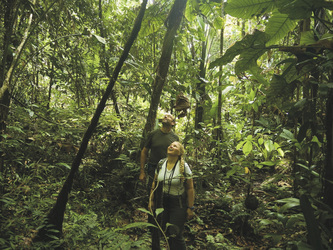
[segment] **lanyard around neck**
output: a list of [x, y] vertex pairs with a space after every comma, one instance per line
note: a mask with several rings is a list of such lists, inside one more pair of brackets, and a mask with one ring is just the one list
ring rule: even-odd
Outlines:
[[[175, 170], [176, 166], [178, 162], [178, 159], [172, 169], [170, 176], [169, 174], [168, 183], [169, 187], [168, 188], [168, 195], [170, 192], [171, 184], [172, 180]], [[168, 162], [166, 161], [165, 169], [164, 178], [164, 184], [165, 182], [166, 175], [167, 169], [167, 164]]]

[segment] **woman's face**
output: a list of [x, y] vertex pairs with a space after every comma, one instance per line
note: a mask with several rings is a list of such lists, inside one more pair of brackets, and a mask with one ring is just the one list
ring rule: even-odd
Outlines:
[[167, 150], [168, 155], [176, 156], [180, 156], [181, 155], [180, 148], [180, 144], [178, 142], [174, 142], [170, 144]]

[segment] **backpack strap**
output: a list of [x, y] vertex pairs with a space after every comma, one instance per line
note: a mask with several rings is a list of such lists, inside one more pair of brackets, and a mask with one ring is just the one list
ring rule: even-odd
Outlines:
[[164, 158], [160, 160], [157, 165], [156, 170], [156, 174], [158, 174], [161, 169], [163, 164], [167, 161], [167, 158]]

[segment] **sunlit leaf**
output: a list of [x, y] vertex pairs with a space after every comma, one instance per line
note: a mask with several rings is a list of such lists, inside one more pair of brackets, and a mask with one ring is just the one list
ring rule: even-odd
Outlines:
[[259, 145], [262, 145], [264, 141], [263, 138], [259, 138], [258, 141]]
[[274, 150], [275, 150], [275, 148], [273, 142], [270, 140], [266, 140], [264, 144], [265, 148], [268, 152], [270, 152]]
[[228, 0], [225, 10], [226, 13], [232, 16], [240, 18], [247, 19], [254, 17], [254, 16], [270, 12], [273, 9], [274, 5], [274, 1], [260, 0]]
[[95, 34], [92, 35], [100, 42], [104, 44], [106, 44], [106, 42], [105, 38], [102, 37]]
[[243, 152], [246, 156], [247, 155], [252, 152], [253, 146], [251, 142], [249, 141], [248, 141], [244, 144], [243, 148]]
[[245, 142], [246, 141], [241, 141], [243, 142], [238, 143], [236, 147], [236, 150], [238, 150], [242, 148]]

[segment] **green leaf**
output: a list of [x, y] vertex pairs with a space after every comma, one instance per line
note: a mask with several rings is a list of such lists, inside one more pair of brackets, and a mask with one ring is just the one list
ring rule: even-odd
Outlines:
[[222, 95], [225, 95], [229, 93], [230, 91], [235, 90], [235, 86], [228, 86], [222, 91]]
[[153, 4], [148, 7], [144, 15], [150, 17], [148, 18], [144, 18], [141, 29], [140, 30], [139, 36], [142, 38], [148, 37], [150, 35], [156, 32], [162, 28], [163, 28], [165, 19], [166, 19], [167, 15], [166, 11], [165, 9], [161, 9], [159, 5], [157, 4]]
[[243, 148], [243, 152], [246, 156], [247, 155], [252, 152], [253, 146], [251, 142], [249, 141], [248, 141], [244, 144]]
[[157, 226], [151, 223], [145, 222], [133, 222], [135, 223], [131, 223], [127, 225], [122, 228], [118, 228], [117, 230], [127, 230], [133, 228], [140, 228], [149, 227], [153, 227], [157, 228]]
[[281, 157], [284, 157], [284, 151], [283, 151], [278, 143], [274, 142], [274, 146], [275, 148], [278, 152]]
[[190, 22], [193, 22], [196, 17], [197, 17], [197, 13], [199, 12], [199, 5], [197, 1], [195, 0], [189, 0], [185, 10], [185, 15], [186, 19]]
[[58, 163], [55, 165], [59, 166], [63, 166], [67, 168], [67, 169], [71, 169], [71, 165], [70, 167], [67, 163]]
[[221, 17], [216, 17], [213, 22], [214, 28], [217, 29], [222, 29], [224, 26], [225, 20]]
[[261, 226], [273, 225], [272, 224], [274, 225], [276, 223], [268, 219], [260, 219], [259, 224]]
[[268, 140], [266, 141], [265, 141], [264, 145], [266, 150], [269, 152], [273, 152], [271, 151], [275, 150], [274, 144], [273, 141], [269, 140]]
[[259, 138], [258, 141], [259, 145], [262, 145], [264, 141], [263, 138]]
[[250, 100], [254, 100], [256, 93], [253, 89], [251, 89], [250, 94], [249, 93], [248, 97]]
[[246, 141], [241, 141], [243, 142], [238, 143], [236, 147], [236, 150], [238, 150], [242, 148], [245, 142]]
[[228, 0], [225, 10], [226, 14], [228, 14], [232, 16], [240, 18], [247, 19], [251, 18], [257, 15], [261, 15], [265, 13], [271, 12], [274, 7], [274, 1], [264, 0]]
[[316, 42], [315, 38], [314, 37], [313, 31], [306, 31], [301, 33], [300, 45], [308, 45], [315, 44]]
[[309, 167], [303, 164], [299, 163], [296, 164], [301, 167], [310, 172], [313, 176], [317, 177], [321, 177], [319, 176], [321, 175], [313, 170], [309, 169]]
[[280, 137], [284, 138], [288, 140], [295, 140], [294, 134], [288, 130], [284, 129], [283, 130], [283, 131], [280, 135]]
[[164, 208], [157, 208], [155, 212], [156, 213], [156, 217], [157, 216], [163, 212], [164, 210]]
[[104, 44], [106, 44], [106, 42], [105, 38], [102, 37], [95, 34], [92, 35], [100, 42]]
[[138, 210], [148, 214], [151, 215], [152, 215], [152, 213], [146, 209], [142, 208], [138, 208]]
[[317, 136], [313, 136], [312, 140], [310, 141], [314, 143], [316, 143], [320, 148], [322, 145], [322, 144], [319, 140]]
[[251, 65], [251, 67], [249, 67], [249, 72], [254, 76], [252, 77], [260, 83], [266, 86], [268, 85], [266, 78], [261, 74], [262, 70], [259, 66], [255, 64], [256, 65]]
[[263, 236], [265, 237], [263, 238], [272, 238], [273, 242], [274, 245], [278, 244], [278, 242], [282, 239], [282, 235], [278, 234], [267, 234]]
[[16, 133], [20, 133], [25, 134], [25, 132], [19, 127], [7, 125], [9, 126], [6, 127]]
[[291, 31], [296, 27], [297, 23], [295, 20], [291, 20], [287, 14], [283, 14], [276, 12], [274, 12], [272, 16], [273, 17], [270, 17], [268, 22], [266, 26], [266, 33], [270, 36], [270, 40], [266, 43], [266, 47], [272, 45], [276, 43], [282, 39]]
[[265, 43], [269, 40], [269, 36], [265, 33], [261, 31], [257, 30], [252, 34], [247, 34], [242, 40], [237, 42], [227, 50], [223, 56], [217, 59], [210, 64], [210, 68], [227, 64], [231, 62], [236, 56], [241, 55], [239, 59], [236, 64], [238, 71], [241, 71], [245, 69], [249, 69], [256, 66], [256, 60], [267, 50], [265, 47]]
[[283, 213], [289, 209], [292, 208], [300, 206], [300, 200], [296, 198], [286, 198], [284, 199], [278, 200], [275, 202], [282, 203], [286, 203], [279, 209], [279, 213]]
[[260, 164], [267, 166], [275, 166], [276, 164], [276, 162], [270, 161], [263, 161], [265, 162], [260, 162]]
[[323, 0], [315, 0], [317, 1], [311, 0], [281, 0], [276, 2], [277, 7], [280, 12], [286, 14], [292, 19], [306, 19], [310, 17], [311, 17], [312, 13], [315, 9], [323, 7], [325, 5], [325, 1]]
[[286, 223], [286, 228], [293, 228], [297, 226], [305, 226], [305, 223], [303, 214], [294, 214], [296, 215], [291, 215], [287, 222]]
[[248, 48], [248, 51], [244, 53], [240, 54], [240, 56], [235, 65], [235, 71], [236, 75], [237, 75], [243, 72], [254, 68], [257, 67], [257, 60], [269, 49], [265, 49], [265, 45], [264, 44], [260, 44], [262, 45], [256, 44], [260, 46], [260, 47], [255, 48], [255, 47]]

